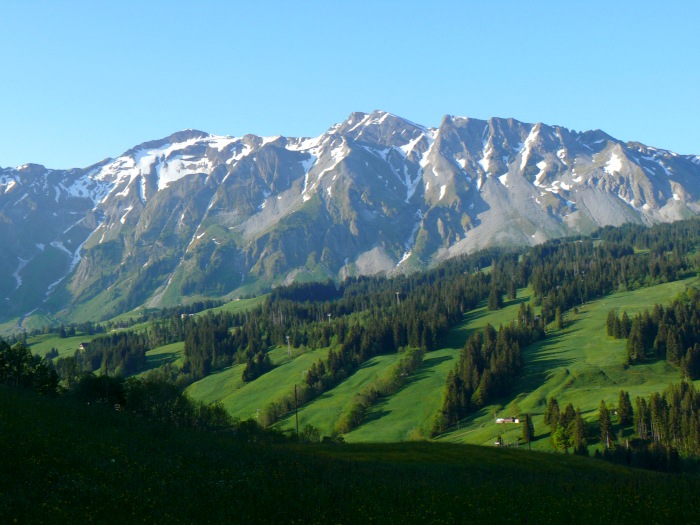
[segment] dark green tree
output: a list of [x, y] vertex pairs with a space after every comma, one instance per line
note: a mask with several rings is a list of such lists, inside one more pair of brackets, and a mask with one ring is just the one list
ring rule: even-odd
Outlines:
[[554, 433], [560, 417], [560, 410], [557, 399], [553, 397], [550, 397], [548, 404], [544, 412], [544, 421], [545, 425], [549, 426], [552, 433]]
[[599, 412], [599, 422], [601, 443], [608, 449], [611, 447], [614, 437], [612, 424], [609, 411], [604, 401], [601, 401]]
[[560, 330], [564, 328], [564, 322], [561, 307], [557, 306], [555, 313], [555, 324], [557, 329]]
[[528, 443], [528, 449], [530, 449], [531, 443], [534, 439], [535, 435], [534, 426], [531, 414], [527, 413], [524, 417], [524, 420], [522, 424], [522, 437], [524, 442]]
[[586, 438], [586, 426], [581, 414], [580, 409], [577, 408], [576, 410], [574, 419], [571, 424], [571, 442], [575, 454], [584, 455], [588, 455], [588, 452]]
[[606, 320], [606, 328], [608, 336], [615, 336], [615, 321], [617, 318], [617, 316], [612, 308], [608, 313]]
[[620, 391], [617, 410], [617, 418], [620, 425], [625, 426], [630, 425], [633, 421], [633, 410], [632, 406], [628, 392]]
[[495, 283], [491, 287], [487, 302], [487, 306], [489, 310], [497, 310], [503, 308], [503, 297]]

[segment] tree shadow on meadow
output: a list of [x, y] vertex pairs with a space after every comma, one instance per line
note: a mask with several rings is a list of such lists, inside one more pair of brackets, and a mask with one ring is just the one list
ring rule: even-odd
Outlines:
[[527, 394], [537, 389], [548, 380], [552, 373], [559, 369], [569, 366], [574, 360], [570, 358], [557, 357], [552, 351], [563, 340], [570, 336], [572, 330], [567, 330], [566, 332], [562, 331], [549, 335], [543, 340], [527, 347], [523, 351], [523, 370], [514, 385], [513, 391], [518, 393], [518, 395]]

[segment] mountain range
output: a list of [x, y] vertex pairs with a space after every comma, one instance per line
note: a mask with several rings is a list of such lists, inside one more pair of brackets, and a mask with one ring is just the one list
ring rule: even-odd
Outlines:
[[486, 120], [445, 116], [438, 128], [425, 127], [383, 111], [355, 113], [316, 138], [217, 136], [194, 130], [181, 131], [163, 139], [143, 143], [114, 158], [81, 169], [53, 170], [34, 164], [0, 170], [0, 293], [2, 321], [34, 315], [55, 315], [59, 319], [101, 319], [142, 306], [161, 307], [205, 297], [229, 298], [260, 292], [284, 283], [414, 271], [460, 254], [494, 246], [527, 245], [625, 222], [652, 224], [692, 217], [700, 211], [700, 156], [678, 154], [638, 143], [620, 141], [601, 131], [576, 132], [562, 127], [497, 118]]

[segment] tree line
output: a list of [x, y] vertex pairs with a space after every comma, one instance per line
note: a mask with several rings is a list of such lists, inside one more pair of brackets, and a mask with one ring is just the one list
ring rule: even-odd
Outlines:
[[544, 337], [544, 324], [540, 316], [535, 316], [529, 305], [521, 304], [517, 320], [496, 330], [490, 324], [481, 330], [474, 332], [468, 339], [453, 370], [448, 373], [443, 395], [442, 409], [433, 422], [432, 433], [436, 434], [445, 431], [466, 416], [488, 404], [491, 400], [508, 392], [513, 379], [519, 374], [522, 368], [522, 348]]
[[609, 311], [606, 321], [606, 331], [608, 335], [620, 339], [627, 339], [626, 348], [626, 362], [631, 365], [650, 359], [664, 359], [669, 363], [680, 368], [682, 378], [693, 380], [700, 378], [700, 291], [693, 287], [689, 287], [676, 297], [670, 305], [666, 306], [656, 304], [651, 311], [646, 310], [630, 319], [626, 311], [618, 316], [614, 310]]

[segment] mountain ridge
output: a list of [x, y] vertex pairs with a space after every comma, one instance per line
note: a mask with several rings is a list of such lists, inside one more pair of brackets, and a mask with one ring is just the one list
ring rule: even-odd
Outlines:
[[160, 306], [180, 302], [189, 297], [234, 297], [297, 280], [340, 279], [352, 275], [413, 271], [453, 256], [496, 245], [531, 245], [560, 236], [592, 232], [596, 227], [630, 222], [651, 224], [691, 217], [700, 211], [700, 156], [679, 154], [633, 142], [618, 141], [601, 130], [578, 132], [542, 123], [530, 124], [503, 118], [484, 120], [445, 115], [438, 127], [426, 127], [378, 109], [370, 113], [355, 112], [317, 137], [222, 136], [191, 129], [139, 144], [115, 158], [103, 160], [83, 169], [54, 170], [33, 164], [0, 169], [0, 235], [8, 249], [0, 258], [0, 294], [8, 308], [5, 319], [35, 310], [67, 316], [111, 315], [143, 305]]

